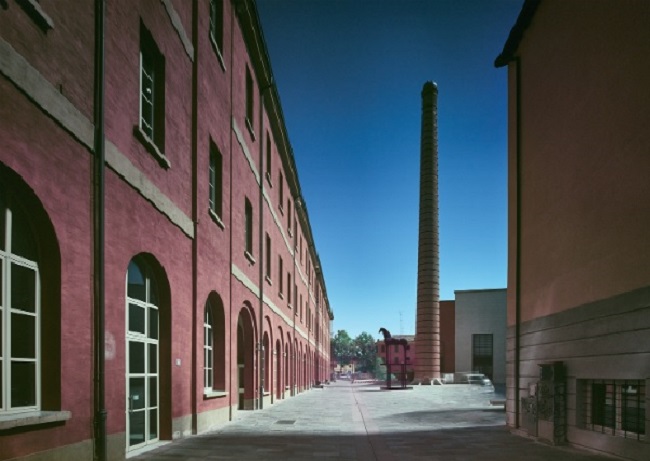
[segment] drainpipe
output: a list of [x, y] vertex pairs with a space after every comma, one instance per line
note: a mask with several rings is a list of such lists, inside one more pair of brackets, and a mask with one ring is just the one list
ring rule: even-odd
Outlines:
[[[292, 383], [292, 397], [298, 394], [298, 363], [299, 359], [298, 352], [298, 343], [296, 335], [296, 324], [298, 309], [298, 301], [297, 290], [294, 289], [293, 294], [293, 345], [293, 361], [292, 372], [293, 376]], [[296, 214], [297, 210], [296, 203], [296, 198], [292, 197], [292, 203], [293, 211], [292, 215], [296, 226], [293, 226], [294, 238], [293, 236], [292, 247], [293, 254], [292, 261], [292, 279], [295, 287], [297, 284], [296, 258], [298, 233], [297, 232], [297, 221]], [[289, 223], [290, 228], [293, 223]], [[290, 291], [294, 287], [289, 287]], [[293, 157], [293, 151], [291, 156]]]
[[[233, 190], [233, 164], [232, 160], [233, 154], [233, 139], [234, 111], [233, 107], [234, 89], [233, 83], [234, 73], [232, 70], [234, 65], [234, 39], [235, 17], [235, 3], [231, 3], [230, 26], [230, 78], [229, 113], [231, 126], [229, 136], [229, 192], [228, 196], [229, 204], [229, 227], [230, 231], [229, 240], [229, 265], [233, 262], [233, 208], [232, 204]], [[238, 402], [239, 398], [238, 367], [236, 363], [236, 347], [229, 347], [230, 358], [229, 363], [230, 372], [225, 374], [231, 378], [227, 388], [232, 390], [233, 380], [232, 371], [234, 362], [237, 366], [235, 375], [236, 379], [236, 393], [228, 392], [229, 406], [229, 420], [233, 420], [233, 397]], [[228, 288], [229, 290], [229, 308], [230, 312], [228, 317], [230, 341], [232, 345], [233, 331], [233, 293], [232, 272], [229, 276]], [[237, 331], [237, 326], [235, 323], [235, 331]], [[235, 332], [235, 342], [237, 337]]]
[[521, 303], [520, 296], [521, 274], [521, 164], [521, 66], [520, 57], [515, 58], [516, 86], [516, 165], [516, 232], [517, 240], [516, 244], [515, 295], [515, 362], [514, 366], [515, 382], [515, 428], [519, 428], [520, 414], [521, 410], [520, 405], [520, 357]]
[[105, 140], [104, 123], [104, 44], [105, 6], [104, 0], [95, 0], [94, 102], [94, 186], [93, 190], [94, 238], [94, 276], [93, 281], [95, 314], [94, 318], [95, 338], [95, 414], [94, 422], [95, 430], [95, 459], [102, 461], [107, 460], [107, 435], [106, 426], [107, 412], [105, 408], [105, 275], [104, 271], [105, 261], [104, 247], [105, 247], [104, 223], [105, 205], [104, 200], [105, 182], [104, 171], [105, 157], [104, 144]]
[[198, 371], [199, 361], [197, 351], [198, 338], [197, 323], [199, 317], [198, 308], [198, 237], [199, 231], [198, 206], [198, 7], [197, 0], [192, 1], [192, 40], [194, 51], [192, 63], [192, 108], [191, 118], [192, 122], [191, 133], [192, 173], [192, 218], [194, 230], [194, 237], [192, 241], [192, 336], [191, 390], [191, 400], [192, 416], [191, 421], [192, 433], [198, 433], [198, 402], [197, 397]]

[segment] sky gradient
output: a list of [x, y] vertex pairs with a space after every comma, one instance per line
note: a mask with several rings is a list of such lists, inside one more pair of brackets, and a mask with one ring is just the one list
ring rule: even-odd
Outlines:
[[258, 10], [315, 240], [321, 260], [329, 301], [335, 316], [333, 331], [344, 329], [353, 337], [365, 330], [376, 338], [380, 326], [396, 334], [414, 334], [416, 301], [421, 109], [421, 89], [427, 80], [438, 85], [440, 268], [440, 300], [454, 299], [454, 290], [506, 287], [507, 69], [494, 69], [494, 58], [500, 53], [524, 0], [258, 0]]

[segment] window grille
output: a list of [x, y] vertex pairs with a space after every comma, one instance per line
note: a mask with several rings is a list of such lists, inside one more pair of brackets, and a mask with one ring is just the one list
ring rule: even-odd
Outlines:
[[645, 422], [646, 392], [644, 380], [580, 380], [584, 399], [582, 408], [584, 428], [589, 430], [619, 437], [641, 440], [646, 440], [645, 431], [646, 433]]
[[141, 23], [140, 34], [140, 120], [139, 125], [142, 132], [156, 147], [162, 155], [164, 152], [164, 127], [165, 105], [164, 101], [165, 83], [165, 61], [149, 31]]

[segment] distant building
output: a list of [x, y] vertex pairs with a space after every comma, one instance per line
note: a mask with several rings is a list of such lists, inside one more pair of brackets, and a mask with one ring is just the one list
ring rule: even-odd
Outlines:
[[447, 374], [455, 372], [455, 339], [456, 331], [455, 327], [456, 323], [455, 314], [455, 300], [443, 300], [439, 301], [440, 320], [439, 324], [440, 328], [440, 345], [441, 351], [440, 366], [441, 374]]
[[[255, 5], [253, 0], [30, 1], [0, 2], [0, 460], [101, 459], [120, 460], [137, 450], [205, 431], [244, 410], [257, 409], [306, 390], [329, 376], [331, 307], [301, 187]], [[95, 3], [106, 6], [104, 36], [97, 36]], [[96, 39], [105, 51], [103, 70], [95, 74]], [[104, 99], [95, 91], [104, 84]]]
[[505, 384], [506, 370], [505, 364], [506, 354], [506, 289], [481, 289], [477, 290], [455, 290], [455, 372], [476, 372], [486, 374], [494, 384]]
[[[454, 315], [454, 300], [446, 300], [439, 303], [440, 320], [441, 368], [442, 373], [454, 373], [454, 350], [455, 346], [454, 339], [455, 334], [454, 329], [455, 320]], [[409, 342], [407, 348], [391, 346], [391, 350], [389, 352], [381, 338], [376, 341], [377, 349], [377, 357], [380, 358], [383, 364], [387, 363], [387, 356], [390, 354], [388, 358], [391, 364], [405, 364], [407, 373], [413, 373], [416, 360], [416, 348], [415, 335], [392, 335], [393, 338], [400, 339], [405, 339]]]
[[495, 65], [508, 67], [509, 176], [507, 424], [518, 432], [559, 444], [565, 443], [636, 461], [650, 460], [650, 422], [648, 413], [650, 376], [650, 225], [650, 104], [650, 1], [527, 0]]

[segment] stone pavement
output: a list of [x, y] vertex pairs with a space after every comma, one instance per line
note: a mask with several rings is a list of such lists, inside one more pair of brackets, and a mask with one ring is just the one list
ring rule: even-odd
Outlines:
[[130, 459], [138, 461], [195, 460], [235, 460], [274, 461], [312, 460], [373, 461], [433, 460], [456, 461], [463, 460], [498, 461], [522, 460], [531, 461], [602, 461], [610, 458], [565, 447], [554, 447], [510, 434], [505, 427], [503, 407], [494, 407], [488, 402], [496, 396], [482, 387], [466, 385], [417, 386], [410, 390], [384, 391], [379, 386], [339, 381], [318, 389], [314, 389], [277, 403], [260, 411], [238, 412], [235, 419], [203, 434], [172, 442]]

